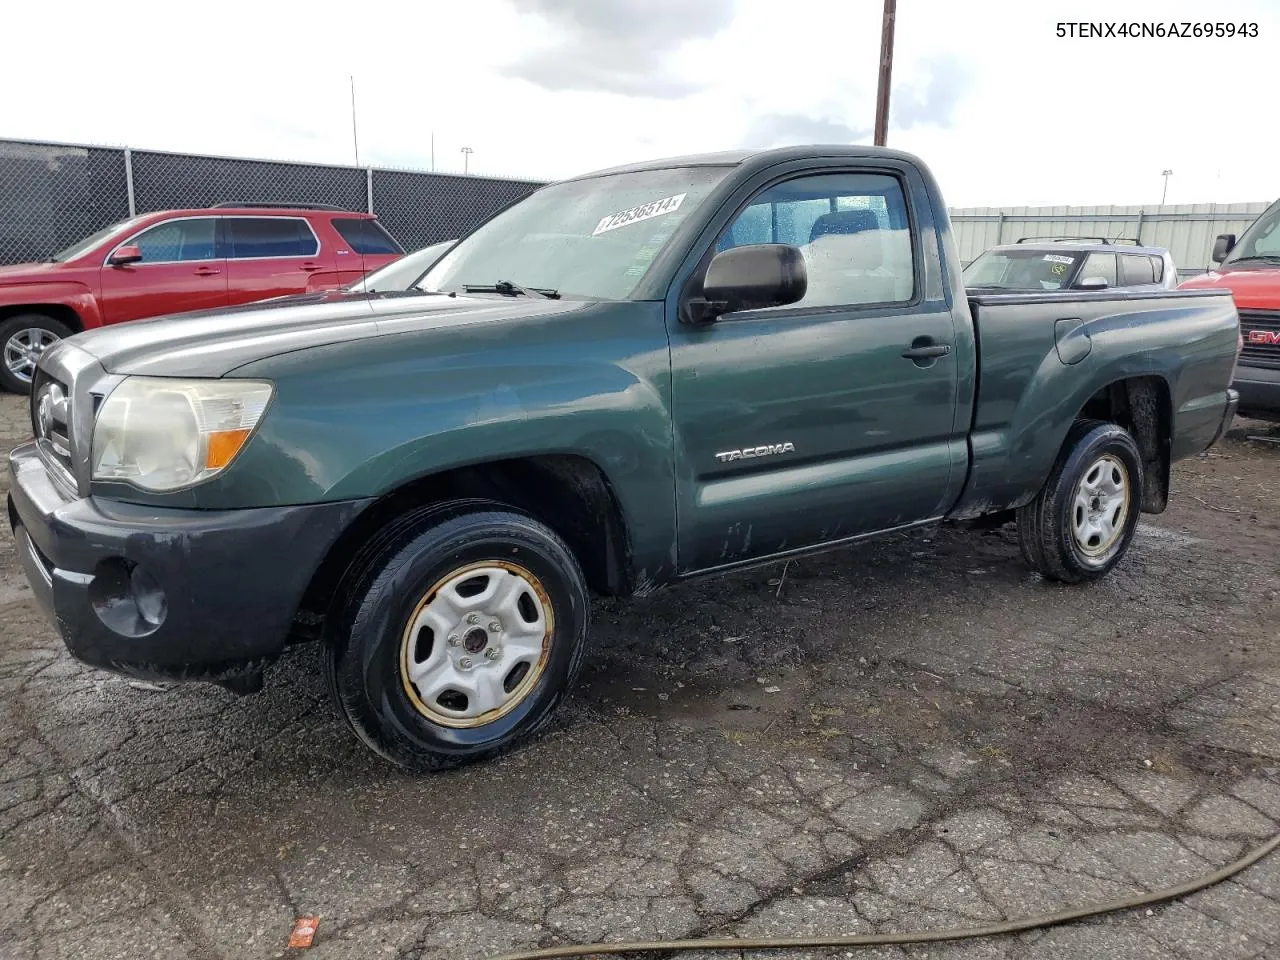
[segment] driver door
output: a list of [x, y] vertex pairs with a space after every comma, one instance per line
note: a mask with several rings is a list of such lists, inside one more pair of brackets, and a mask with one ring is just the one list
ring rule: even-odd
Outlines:
[[[719, 234], [716, 250], [752, 243], [785, 243], [799, 246], [807, 264], [808, 292], [798, 304], [724, 314], [709, 325], [670, 324], [673, 415], [676, 437], [680, 572], [704, 570], [937, 518], [964, 479], [966, 425], [956, 424], [957, 362], [952, 314], [942, 294], [935, 233], [929, 212], [912, 209], [906, 184], [912, 169], [842, 169], [798, 175], [768, 185], [749, 198]], [[934, 345], [938, 357], [903, 356], [920, 345]]]
[[120, 265], [105, 264], [101, 269], [101, 300], [105, 323], [112, 323], [225, 306], [228, 302], [228, 277], [226, 260], [222, 257], [217, 237], [218, 217], [190, 217], [161, 222], [120, 243], [115, 247], [135, 245], [142, 255], [141, 261]]

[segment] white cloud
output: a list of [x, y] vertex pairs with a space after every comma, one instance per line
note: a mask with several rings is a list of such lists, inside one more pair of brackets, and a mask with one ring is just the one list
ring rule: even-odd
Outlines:
[[[803, 137], [857, 135], [873, 126], [881, 5], [879, 0], [725, 0], [698, 22], [682, 30], [678, 4], [606, 0], [469, 0], [465, 4], [389, 2], [364, 7], [324, 0], [305, 5], [230, 0], [203, 7], [135, 0], [126, 6], [10, 4], [6, 18], [6, 76], [23, 78], [24, 88], [0, 104], [0, 135], [330, 162], [352, 162], [348, 73], [356, 76], [361, 162], [421, 168], [430, 165], [433, 130], [437, 168], [461, 169], [463, 145], [473, 147], [473, 172], [552, 178], [629, 160]], [[1280, 130], [1274, 121], [1275, 51], [1280, 40], [1280, 5], [1270, 0], [1240, 0], [1217, 9], [1198, 0], [1078, 0], [1064, 9], [1023, 0], [899, 0], [891, 145], [918, 153], [934, 167], [950, 204], [1156, 203], [1163, 169], [1172, 168], [1169, 202], [1258, 200], [1280, 196]], [[1058, 39], [1055, 26], [1062, 19], [1258, 22], [1255, 39]], [[56, 60], [42, 38], [58, 37]], [[616, 55], [617, 77], [601, 76]], [[574, 58], [560, 71], [549, 57]], [[642, 83], [651, 63], [653, 86]]]

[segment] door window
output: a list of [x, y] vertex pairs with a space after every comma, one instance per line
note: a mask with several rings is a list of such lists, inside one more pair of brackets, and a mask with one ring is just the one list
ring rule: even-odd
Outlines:
[[1123, 285], [1134, 285], [1151, 284], [1155, 282], [1155, 277], [1151, 257], [1144, 255], [1125, 254], [1120, 256]]
[[316, 256], [319, 245], [317, 239], [307, 223], [302, 219], [281, 217], [241, 218], [234, 217], [225, 219], [225, 225], [231, 257], [235, 259], [249, 259]]
[[1078, 281], [1100, 277], [1106, 280], [1109, 287], [1115, 287], [1117, 283], [1117, 274], [1116, 255], [1107, 253], [1091, 253], [1087, 257], [1078, 275]]
[[132, 240], [132, 244], [139, 248], [143, 263], [157, 263], [210, 260], [215, 258], [216, 252], [215, 234], [216, 222], [214, 218], [199, 218], [166, 222], [153, 227]]
[[800, 247], [808, 272], [808, 290], [803, 300], [785, 309], [847, 305], [901, 303], [912, 301], [915, 289], [915, 266], [912, 240], [904, 193], [898, 178], [884, 174], [846, 174], [810, 175], [778, 184], [764, 190], [736, 217], [717, 243], [717, 251], [748, 244], [783, 243]]

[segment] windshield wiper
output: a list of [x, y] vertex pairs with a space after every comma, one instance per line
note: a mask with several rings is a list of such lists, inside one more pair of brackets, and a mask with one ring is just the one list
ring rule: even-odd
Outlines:
[[491, 285], [485, 285], [463, 284], [463, 290], [467, 293], [498, 293], [512, 296], [521, 295], [538, 299], [559, 299], [560, 295], [557, 290], [544, 288], [526, 288], [509, 281], [503, 280]]
[[1237, 263], [1253, 261], [1261, 261], [1275, 263], [1280, 263], [1280, 255], [1272, 254], [1264, 255], [1253, 255], [1236, 258], [1227, 262], [1230, 263]]

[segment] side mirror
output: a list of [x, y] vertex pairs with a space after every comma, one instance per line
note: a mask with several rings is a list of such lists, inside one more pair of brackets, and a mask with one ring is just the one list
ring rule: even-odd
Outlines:
[[134, 245], [125, 245], [116, 249], [111, 255], [108, 262], [113, 266], [122, 266], [138, 262], [140, 262], [143, 258], [140, 248]]
[[1221, 263], [1235, 246], [1236, 242], [1236, 234], [1223, 234], [1216, 237], [1212, 253], [1212, 260], [1216, 263]]
[[791, 304], [802, 300], [807, 291], [807, 268], [799, 247], [782, 244], [758, 244], [731, 248], [716, 255], [708, 267], [703, 284], [703, 300], [700, 319], [706, 321], [723, 313]]
[[1092, 276], [1080, 279], [1075, 285], [1075, 289], [1086, 290], [1102, 290], [1109, 288], [1109, 283], [1105, 278], [1097, 276]]

